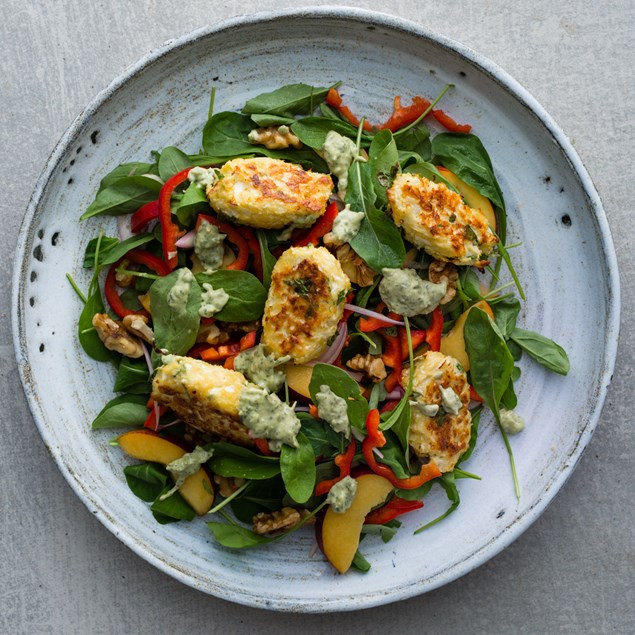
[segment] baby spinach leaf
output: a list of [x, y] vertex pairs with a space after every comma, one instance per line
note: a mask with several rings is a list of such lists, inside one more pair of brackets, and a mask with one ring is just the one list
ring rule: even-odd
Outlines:
[[401, 446], [407, 467], [410, 468], [409, 437], [409, 433], [411, 418], [411, 407], [407, 402], [397, 419], [392, 425], [391, 429], [395, 434]]
[[391, 130], [382, 130], [374, 136], [369, 149], [369, 165], [374, 189], [379, 207], [384, 207], [388, 202], [386, 191], [390, 186], [395, 176], [399, 170], [399, 160], [396, 143]]
[[201, 289], [195, 278], [192, 282], [185, 306], [175, 305], [171, 306], [169, 300], [171, 292], [178, 279], [180, 270], [176, 270], [167, 276], [157, 279], [152, 285], [149, 292], [154, 332], [158, 347], [167, 350], [170, 354], [183, 355], [194, 345], [200, 324], [200, 317], [198, 311], [201, 305]]
[[172, 494], [163, 500], [160, 500], [161, 496], [169, 492], [171, 488], [171, 484], [167, 484], [151, 506], [151, 510], [156, 520], [161, 524], [165, 524], [181, 520], [192, 521], [196, 515], [194, 511], [190, 506], [177, 491]]
[[452, 191], [457, 192], [455, 186], [446, 179], [443, 176], [439, 170], [431, 163], [421, 161], [410, 165], [404, 169], [404, 172], [409, 173], [414, 173], [424, 177], [437, 183], [443, 183]]
[[496, 325], [487, 314], [475, 306], [468, 314], [464, 327], [464, 333], [466, 349], [470, 362], [470, 374], [474, 388], [494, 414], [499, 421], [499, 406], [501, 399], [509, 384], [514, 367], [514, 361], [508, 349], [502, 334]]
[[444, 490], [448, 499], [451, 503], [448, 509], [442, 514], [433, 520], [427, 523], [423, 526], [417, 529], [414, 533], [417, 534], [445, 519], [457, 509], [460, 503], [460, 496], [455, 481], [455, 476], [453, 472], [446, 472], [437, 479], [435, 479]]
[[265, 457], [245, 448], [226, 443], [217, 443], [210, 445], [214, 450], [214, 454], [208, 463], [213, 472], [221, 476], [242, 478], [253, 480], [269, 479], [280, 473], [280, 462], [278, 458], [270, 457]]
[[[341, 120], [324, 117], [307, 117], [295, 121], [291, 126], [291, 130], [300, 140], [305, 145], [315, 149], [321, 149], [324, 145], [328, 131], [334, 131], [341, 135], [349, 138], [355, 140], [357, 136], [357, 129], [349, 123]], [[362, 146], [367, 145], [371, 137], [367, 135], [362, 135]]]
[[478, 301], [482, 299], [480, 281], [475, 271], [471, 267], [466, 267], [461, 269], [459, 276], [460, 288], [463, 294], [471, 301]]
[[503, 194], [496, 178], [490, 158], [479, 138], [472, 134], [458, 133], [443, 133], [435, 136], [432, 140], [432, 151], [435, 163], [440, 163], [478, 191], [482, 195], [490, 199], [497, 209], [497, 219], [498, 223], [497, 232], [503, 244], [506, 238], [506, 214]]
[[379, 535], [384, 543], [388, 542], [396, 535], [398, 527], [392, 527], [387, 525], [363, 524], [361, 532], [363, 534], [370, 534]]
[[395, 143], [399, 151], [404, 152], [410, 152], [415, 153], [420, 156], [422, 160], [429, 160], [431, 155], [431, 151], [430, 132], [425, 123], [421, 123], [411, 128], [404, 129], [403, 132], [398, 131], [394, 136]]
[[515, 328], [511, 334], [511, 339], [530, 355], [532, 358], [545, 367], [554, 372], [565, 376], [570, 371], [570, 363], [566, 351], [554, 341], [538, 333], [518, 328]]
[[92, 423], [92, 429], [116, 428], [126, 426], [142, 426], [148, 415], [148, 411], [146, 407], [147, 397], [135, 395], [124, 395], [116, 397], [108, 402], [96, 417]]
[[252, 114], [251, 117], [252, 121], [260, 127], [265, 127], [287, 125], [295, 123], [296, 119], [293, 117], [287, 117], [278, 115], [260, 114]]
[[471, 430], [470, 439], [467, 450], [463, 454], [457, 462], [457, 466], [469, 459], [475, 447], [477, 441], [480, 419], [483, 409], [482, 405], [471, 410]]
[[384, 268], [398, 268], [402, 266], [405, 255], [405, 246], [399, 230], [388, 216], [382, 212], [371, 208], [366, 211], [366, 216], [363, 220], [359, 232], [350, 242], [351, 247], [373, 270], [380, 271]]
[[260, 281], [251, 273], [239, 270], [220, 270], [211, 274], [201, 273], [196, 275], [196, 279], [201, 286], [205, 283], [211, 284], [214, 290], [222, 288], [229, 296], [227, 304], [214, 317], [220, 320], [234, 322], [246, 322], [259, 319], [263, 315], [267, 293]]
[[87, 246], [84, 254], [83, 267], [86, 268], [93, 268], [95, 265], [95, 252], [99, 244], [100, 256], [104, 253], [108, 253], [112, 248], [120, 242], [118, 238], [104, 236], [96, 237], [90, 240]]
[[202, 142], [204, 151], [209, 154], [218, 157], [232, 157], [250, 155], [255, 154], [255, 146], [248, 141], [248, 134], [254, 127], [250, 117], [233, 112], [226, 111], [213, 115], [204, 126]]
[[286, 117], [292, 117], [299, 114], [310, 115], [318, 105], [324, 101], [329, 91], [329, 87], [315, 87], [302, 83], [285, 85], [271, 92], [261, 94], [247, 101], [241, 112], [248, 114], [261, 114], [276, 115]]
[[371, 568], [371, 565], [366, 559], [363, 555], [358, 549], [355, 554], [352, 561], [351, 565], [361, 572], [364, 573], [368, 572]]
[[297, 415], [302, 427], [301, 429], [304, 436], [310, 443], [313, 449], [314, 456], [319, 457], [330, 457], [333, 453], [334, 447], [329, 440], [327, 429], [330, 430], [330, 426], [321, 419], [317, 419], [306, 413], [299, 412]]
[[92, 358], [98, 361], [109, 361], [117, 359], [118, 354], [106, 348], [92, 325], [93, 316], [97, 313], [104, 313], [104, 307], [99, 287], [87, 299], [86, 303], [81, 311], [78, 323], [78, 337], [80, 344], [85, 352]]
[[514, 387], [513, 381], [510, 381], [501, 399], [501, 406], [506, 409], [513, 410], [517, 405], [517, 398]]
[[99, 215], [120, 215], [132, 213], [144, 204], [155, 200], [162, 186], [161, 182], [149, 176], [129, 176], [117, 180], [106, 188], [99, 191], [95, 199], [80, 218], [82, 220]]
[[[148, 233], [143, 233], [134, 235], [125, 240], [113, 245], [106, 249], [103, 248], [103, 241], [99, 254], [99, 265], [102, 266], [113, 264], [123, 257], [128, 252], [153, 240], [154, 236]], [[94, 251], [93, 253], [93, 261], [94, 259]]]
[[128, 466], [124, 468], [124, 474], [128, 485], [133, 493], [138, 497], [146, 502], [153, 502], [162, 492], [169, 481], [169, 476], [166, 469], [161, 465], [151, 462]]
[[359, 161], [354, 161], [349, 169], [347, 190], [345, 199], [345, 203], [349, 204], [352, 210], [357, 211], [363, 211], [367, 213], [374, 208], [376, 199], [370, 164]]
[[384, 435], [386, 439], [386, 444], [381, 449], [382, 457], [377, 458], [378, 462], [388, 465], [399, 478], [407, 478], [412, 475], [410, 471], [409, 467], [406, 463], [404, 452], [402, 448], [401, 442], [396, 434], [391, 430], [384, 430]]
[[231, 524], [215, 522], [210, 522], [206, 524], [213, 534], [217, 542], [223, 546], [236, 549], [248, 548], [272, 542], [274, 539], [256, 534], [252, 531], [244, 527]]
[[325, 162], [311, 149], [270, 150], [261, 145], [257, 145], [249, 143], [248, 134], [255, 127], [249, 116], [233, 112], [222, 112], [213, 116], [206, 124], [203, 131], [203, 147], [206, 153], [213, 155], [223, 161], [231, 158], [261, 155], [302, 164], [306, 169], [311, 168], [321, 172], [328, 172], [328, 168]]
[[317, 395], [322, 385], [328, 385], [336, 395], [346, 400], [349, 422], [354, 426], [360, 429], [364, 428], [366, 418], [368, 414], [368, 403], [361, 393], [359, 384], [344, 371], [334, 366], [319, 363], [314, 366], [309, 388], [313, 402], [317, 403]]
[[519, 300], [515, 298], [508, 298], [510, 299], [503, 300], [492, 305], [496, 324], [505, 338], [509, 338], [516, 327], [516, 322], [521, 306]]
[[209, 202], [203, 189], [194, 183], [191, 183], [185, 191], [182, 197], [173, 211], [182, 225], [186, 227], [193, 225], [196, 215], [201, 212], [209, 211], [210, 207]]
[[280, 460], [280, 467], [283, 480], [287, 491], [294, 501], [300, 504], [305, 503], [312, 495], [316, 479], [315, 456], [312, 445], [305, 435], [301, 432], [297, 434], [298, 448], [293, 448], [285, 444], [281, 447]]
[[150, 392], [150, 376], [147, 364], [143, 358], [136, 359], [132, 359], [122, 355], [113, 389], [114, 392], [130, 392], [132, 388], [144, 388], [143, 392]]
[[276, 263], [276, 259], [270, 251], [268, 245], [266, 233], [261, 229], [257, 229], [256, 231], [261, 252], [263, 271], [263, 286], [268, 290], [271, 284], [271, 274]]
[[99, 190], [103, 190], [122, 178], [141, 175], [151, 173], [158, 174], [157, 165], [143, 162], [130, 162], [118, 166], [101, 179]]
[[172, 146], [168, 146], [162, 150], [158, 162], [158, 169], [160, 178], [165, 182], [170, 178], [179, 172], [193, 166], [187, 154], [176, 147]]

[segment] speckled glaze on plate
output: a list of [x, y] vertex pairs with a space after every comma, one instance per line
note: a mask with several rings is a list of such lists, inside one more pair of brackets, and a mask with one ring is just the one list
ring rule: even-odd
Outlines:
[[[172, 41], [139, 61], [93, 100], [62, 137], [37, 184], [21, 230], [14, 276], [13, 305], [14, 341], [20, 373], [36, 424], [50, 452], [73, 489], [100, 521], [141, 557], [177, 579], [200, 590], [234, 602], [282, 611], [319, 612], [359, 609], [411, 597], [448, 583], [483, 563], [516, 539], [542, 512], [572, 472], [597, 423], [616, 357], [619, 308], [618, 272], [607, 221], [592, 182], [567, 139], [536, 101], [503, 71], [474, 52], [411, 23], [381, 14], [346, 8], [323, 8], [285, 11], [236, 18]], [[75, 331], [81, 304], [64, 277], [69, 271], [84, 289], [90, 279], [81, 265], [86, 242], [101, 228], [113, 233], [113, 219], [98, 218], [78, 223], [104, 175], [120, 162], [149, 159], [151, 150], [170, 145], [197, 152], [212, 84], [217, 86], [216, 111], [239, 109], [248, 97], [296, 80], [323, 86], [342, 79], [346, 104], [378, 121], [389, 115], [393, 95], [434, 97], [448, 81], [457, 85], [442, 104], [458, 121], [471, 123], [489, 151], [508, 205], [510, 242], [524, 241], [513, 255], [528, 297], [519, 323], [559, 341], [570, 354], [572, 372], [563, 379], [523, 358], [518, 410], [528, 421], [527, 431], [512, 439], [522, 490], [520, 503], [515, 498], [505, 449], [489, 417], [484, 419], [477, 449], [466, 467], [484, 480], [460, 483], [462, 503], [457, 512], [446, 521], [415, 537], [412, 531], [447, 507], [444, 493], [433, 490], [422, 511], [405, 517], [404, 526], [388, 545], [373, 536], [363, 541], [363, 552], [373, 566], [369, 573], [340, 576], [318, 555], [310, 555], [315, 542], [311, 530], [298, 532], [293, 539], [258, 550], [232, 551], [216, 546], [203, 521], [157, 526], [147, 508], [127, 487], [121, 470], [128, 461], [107, 443], [114, 432], [90, 432], [90, 420], [112, 395], [113, 369], [88, 359], [79, 348]]]

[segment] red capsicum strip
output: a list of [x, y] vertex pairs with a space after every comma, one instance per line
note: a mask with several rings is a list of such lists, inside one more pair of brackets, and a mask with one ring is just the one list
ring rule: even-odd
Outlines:
[[255, 346], [257, 338], [257, 331], [252, 331], [242, 337], [238, 342], [210, 347], [204, 350], [200, 351], [200, 357], [205, 361], [211, 362], [216, 361], [222, 361], [243, 351]]
[[[409, 353], [407, 335], [406, 331], [404, 327], [399, 327], [399, 337], [401, 349], [402, 362], [408, 359]], [[412, 349], [414, 350], [424, 343], [426, 340], [426, 330], [411, 330]]]
[[155, 200], [148, 203], [139, 208], [137, 211], [132, 214], [131, 221], [131, 231], [134, 233], [138, 233], [146, 227], [150, 221], [159, 218], [159, 201]]
[[317, 484], [315, 490], [315, 495], [320, 496], [326, 494], [330, 491], [331, 487], [346, 477], [350, 475], [352, 463], [354, 458], [356, 446], [355, 440], [352, 439], [345, 452], [336, 456], [334, 461], [340, 472], [339, 476], [332, 479], [323, 481]]
[[137, 264], [144, 265], [159, 275], [163, 276], [170, 273], [168, 266], [163, 260], [146, 251], [139, 249], [135, 249], [130, 251], [121, 259], [112, 265], [109, 270], [105, 282], [104, 292], [107, 300], [112, 309], [118, 317], [122, 318], [128, 315], [136, 314], [148, 316], [148, 313], [144, 310], [136, 311], [128, 308], [124, 305], [117, 290], [116, 274], [116, 270], [124, 259]]
[[[401, 96], [395, 96], [393, 106], [393, 112], [386, 122], [375, 127], [379, 130], [386, 129], [396, 132], [417, 120], [430, 106], [430, 102], [419, 96], [414, 97], [410, 106], [401, 106]], [[336, 89], [332, 88], [327, 95], [326, 103], [337, 110], [355, 127], [359, 127], [359, 120], [348, 107], [343, 105], [341, 97]], [[433, 109], [430, 113], [437, 121], [449, 131], [466, 133], [471, 131], [472, 127], [467, 124], [459, 124], [451, 117], [441, 109]], [[363, 126], [365, 131], [370, 131], [374, 128], [366, 119]]]
[[317, 246], [320, 239], [326, 234], [332, 230], [334, 221], [339, 212], [336, 202], [332, 202], [327, 207], [326, 211], [304, 235], [293, 241], [293, 247], [300, 247], [311, 245]]
[[[337, 89], [331, 88], [328, 93], [325, 101], [330, 106], [334, 108], [354, 126], [359, 127], [359, 120], [352, 112], [349, 107], [342, 105], [342, 99]], [[366, 131], [372, 131], [372, 125], [366, 120], [364, 120], [363, 129]]]
[[444, 320], [440, 307], [438, 307], [433, 311], [431, 323], [428, 329], [426, 329], [425, 341], [430, 346], [430, 350], [435, 351], [439, 351], [440, 349]]
[[158, 406], [159, 419], [157, 419], [156, 414], [157, 409], [153, 405], [144, 423], [144, 427], [154, 431], [157, 431], [159, 427], [159, 422], [160, 418], [164, 415], [168, 408], [164, 406]]
[[176, 187], [186, 181], [191, 168], [187, 168], [174, 175], [166, 181], [161, 190], [159, 196], [159, 219], [161, 224], [163, 253], [164, 259], [171, 271], [175, 269], [178, 263], [178, 253], [176, 245], [177, 241], [184, 233], [172, 219], [171, 204], [171, 197]]
[[379, 429], [380, 419], [380, 415], [378, 409], [374, 409], [369, 412], [366, 421], [366, 427], [368, 435], [362, 444], [362, 451], [365, 461], [372, 471], [390, 481], [394, 487], [402, 489], [415, 489], [428, 481], [442, 475], [434, 461], [421, 466], [420, 474], [406, 478], [398, 478], [391, 468], [378, 462], [373, 451], [374, 448], [380, 448], [384, 446], [386, 442], [383, 432]]
[[474, 388], [470, 384], [470, 398], [475, 401], [482, 402], [483, 402], [483, 398], [478, 394]]
[[247, 267], [249, 255], [249, 248], [246, 240], [237, 229], [230, 225], [219, 221], [212, 216], [200, 214], [197, 219], [196, 226], [197, 231], [204, 220], [216, 226], [221, 233], [225, 234], [230, 241], [235, 245], [237, 251], [235, 261], [222, 268], [232, 270], [243, 270]]
[[248, 247], [248, 250], [252, 257], [252, 263], [253, 269], [256, 275], [261, 282], [263, 281], [263, 271], [262, 254], [259, 242], [253, 230], [249, 227], [243, 226], [241, 229]]
[[374, 524], [383, 525], [401, 515], [414, 510], [422, 508], [424, 505], [422, 501], [414, 500], [409, 500], [394, 496], [387, 504], [380, 508], [372, 511], [365, 517], [364, 524]]

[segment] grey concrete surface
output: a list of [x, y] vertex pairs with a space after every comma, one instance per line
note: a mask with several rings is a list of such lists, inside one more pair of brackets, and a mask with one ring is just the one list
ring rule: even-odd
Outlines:
[[231, 2], [148, 0], [0, 0], [0, 159], [2, 179], [0, 250], [0, 374], [0, 438], [0, 633], [8, 633], [276, 633], [306, 632], [315, 633], [635, 633], [635, 502], [633, 482], [633, 368], [635, 338], [631, 329], [635, 284], [631, 179], [635, 178], [632, 144], [635, 133], [635, 51], [632, 40], [635, 6], [630, 0], [537, 0], [527, 3], [494, 0], [414, 3], [401, 0], [359, 2], [355, 5], [409, 18], [480, 51], [515, 77], [540, 101], [570, 137], [598, 187], [613, 233], [622, 272], [623, 322], [617, 368], [598, 429], [575, 473], [544, 514], [519, 540], [487, 564], [451, 584], [425, 596], [361, 612], [311, 616], [283, 615], [245, 608], [195, 592], [159, 572], [132, 553], [96, 521], [69, 488], [43, 446], [29, 412], [16, 371], [10, 335], [10, 280], [17, 234], [34, 183], [56, 141], [87, 101], [130, 63], [168, 39], [236, 14], [287, 6], [291, 3], [273, 0]]

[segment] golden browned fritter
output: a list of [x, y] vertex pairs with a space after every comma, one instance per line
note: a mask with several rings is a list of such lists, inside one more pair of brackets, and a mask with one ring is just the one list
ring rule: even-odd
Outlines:
[[[468, 449], [471, 433], [471, 414], [468, 408], [470, 400], [470, 391], [466, 375], [456, 360], [439, 352], [429, 351], [414, 360], [413, 395], [416, 404], [412, 404], [409, 443], [419, 458], [429, 458], [434, 461], [442, 472], [451, 471], [462, 454]], [[408, 382], [409, 369], [404, 369], [402, 377], [403, 386]], [[437, 415], [426, 414], [431, 406], [438, 406]], [[447, 398], [443, 400], [442, 389], [446, 391]], [[454, 395], [446, 389], [452, 389]], [[453, 400], [457, 403], [448, 405]]]
[[405, 236], [412, 244], [423, 249], [438, 260], [454, 262], [459, 265], [485, 266], [488, 262], [487, 257], [497, 243], [497, 238], [490, 228], [487, 218], [478, 210], [473, 209], [464, 204], [460, 195], [441, 183], [436, 183], [420, 175], [409, 173], [402, 173], [395, 178], [387, 193], [395, 225], [403, 228]]
[[289, 355], [294, 363], [304, 363], [320, 356], [326, 349], [343, 315], [345, 298], [350, 289], [350, 281], [343, 271], [337, 259], [324, 247], [308, 247], [288, 248], [281, 256], [272, 271], [272, 280], [264, 310], [262, 343], [278, 359]]
[[165, 363], [158, 368], [153, 380], [151, 397], [156, 403], [168, 407], [187, 424], [207, 436], [219, 437], [244, 446], [253, 446], [254, 442], [247, 429], [240, 420], [238, 412], [238, 404], [241, 392], [247, 381], [241, 373], [237, 372], [193, 358], [170, 355], [165, 358]]
[[310, 226], [324, 213], [333, 188], [333, 182], [329, 175], [304, 170], [301, 166], [276, 159], [264, 157], [234, 159], [224, 164], [219, 172], [219, 180], [212, 186], [207, 189], [207, 196], [212, 207], [221, 214], [238, 223], [258, 228], [279, 229], [291, 224], [300, 227]]

